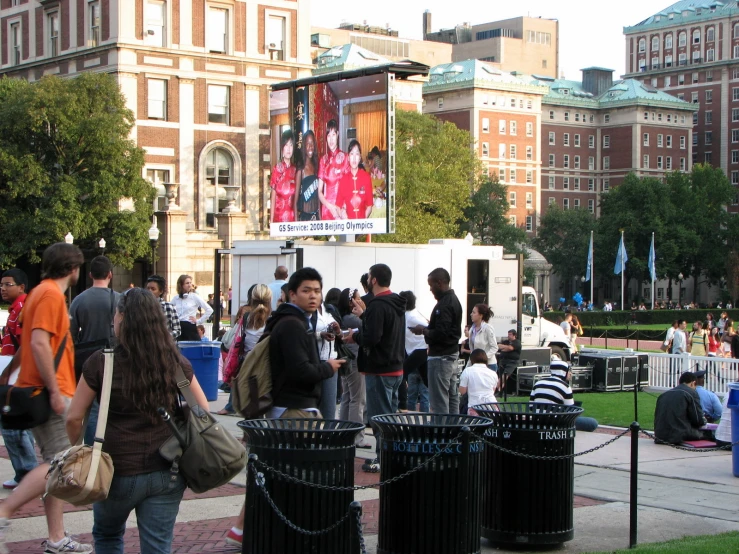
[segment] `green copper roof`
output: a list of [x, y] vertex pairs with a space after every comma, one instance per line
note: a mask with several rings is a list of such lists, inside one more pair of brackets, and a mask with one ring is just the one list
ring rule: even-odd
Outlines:
[[316, 67], [313, 71], [314, 75], [350, 70], [372, 66], [389, 64], [390, 60], [354, 44], [346, 44], [341, 46], [337, 46], [330, 49], [318, 56], [317, 60]]
[[723, 17], [739, 15], [739, 9], [736, 1], [698, 0], [680, 0], [661, 11], [632, 26], [624, 27], [624, 34], [630, 34], [639, 33], [648, 30], [679, 25], [685, 25]]
[[541, 94], [546, 94], [546, 89], [521, 78], [516, 74], [501, 70], [479, 60], [470, 59], [462, 61], [439, 65], [432, 68], [429, 73], [429, 81], [423, 85], [424, 92], [472, 87], [477, 88], [493, 88], [501, 90], [515, 90]]

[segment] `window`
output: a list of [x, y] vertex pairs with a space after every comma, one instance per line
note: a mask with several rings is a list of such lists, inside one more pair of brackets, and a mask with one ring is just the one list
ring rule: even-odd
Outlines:
[[609, 148], [610, 146], [610, 136], [608, 135], [604, 135], [603, 138], [603, 148]]
[[661, 156], [657, 156], [657, 169], [663, 169], [663, 157]]
[[680, 136], [680, 149], [685, 149], [686, 147], [686, 137], [684, 136]]
[[440, 108], [438, 109], [443, 108], [444, 102], [444, 101], [443, 97], [439, 97], [437, 100], [437, 107]]
[[609, 123], [610, 121], [610, 114], [604, 114], [604, 123]]
[[505, 159], [507, 151], [506, 146], [505, 144], [499, 144], [499, 150], [498, 157], [501, 159]]
[[555, 111], [551, 110], [549, 112], [549, 118], [550, 120], [554, 120], [555, 116], [554, 118], [554, 112]]
[[736, 164], [739, 163], [739, 150], [732, 150], [731, 154], [732, 158], [732, 164]]
[[529, 160], [533, 160], [533, 147], [531, 146], [527, 146], [526, 149], [526, 159]]
[[146, 177], [155, 189], [154, 210], [156, 211], [160, 211], [164, 210], [167, 204], [165, 184], [170, 182], [170, 173], [168, 170], [158, 169], [146, 169]]
[[514, 98], [510, 98], [510, 106], [511, 108], [515, 108], [516, 106], [516, 99]]
[[664, 45], [665, 49], [671, 49], [673, 46], [673, 38], [671, 33], [665, 36]]
[[514, 215], [509, 215], [509, 224], [515, 227], [516, 225], [516, 216]]
[[579, 113], [575, 113], [575, 122], [579, 122], [580, 120], [580, 115]]
[[692, 83], [695, 84], [699, 82], [699, 73], [697, 72], [693, 72], [692, 75]]
[[733, 88], [732, 91], [733, 98], [731, 99], [734, 101], [738, 101], [739, 99], [739, 88]]
[[564, 133], [563, 136], [563, 145], [565, 146], [569, 146], [570, 144], [569, 137], [569, 133]]
[[698, 123], [698, 112], [694, 112], [693, 115], [693, 125], [697, 125]]
[[549, 145], [555, 145], [555, 133], [553, 132], [549, 132]]
[[685, 78], [684, 74], [679, 74], [678, 77], [678, 85], [683, 85], [685, 80]]
[[580, 205], [580, 199], [576, 199], [578, 198], [574, 199], [574, 203], [573, 205], [574, 209], [579, 209]]
[[489, 143], [487, 142], [483, 142], [482, 145], [482, 156], [484, 157], [488, 157], [489, 155]]
[[516, 207], [516, 193], [515, 191], [513, 192], [509, 192], [509, 206], [512, 207]]
[[731, 142], [734, 143], [739, 143], [739, 130], [732, 130], [731, 133], [732, 138]]
[[665, 158], [665, 169], [667, 170], [671, 170], [672, 168], [672, 157], [669, 157], [669, 156]]
[[206, 155], [205, 170], [205, 175], [206, 189], [204, 193], [206, 209], [206, 220], [205, 222], [207, 227], [215, 227], [215, 214], [220, 212], [226, 206], [227, 202], [224, 195], [219, 194], [218, 187], [227, 186], [233, 184], [233, 159], [230, 153], [222, 148], [215, 148]]
[[548, 205], [551, 206], [556, 204], [556, 199], [553, 197], [549, 197], [548, 200]]
[[[664, 87], [670, 87], [671, 85], [671, 77], [672, 76], [668, 75], [664, 77]], [[672, 57], [667, 55], [665, 64], [668, 68], [672, 65]], [[669, 57], [669, 61], [668, 63], [668, 59]]]
[[680, 160], [680, 169], [681, 171], [685, 171], [686, 169], [686, 159], [683, 157], [681, 157]]
[[588, 161], [588, 168], [589, 170], [593, 170], [595, 169], [594, 164], [594, 160], [595, 160], [594, 156], [589, 156]]
[[672, 148], [672, 135], [667, 135], [666, 138], [666, 147], [668, 148]]
[[715, 31], [714, 27], [709, 27], [706, 32], [706, 42], [714, 42], [715, 38]]
[[734, 59], [739, 58], [739, 45], [735, 45], [733, 48], [733, 57]]
[[593, 178], [589, 178], [588, 181], [588, 191], [594, 191], [594, 180]]
[[485, 133], [489, 133], [489, 118], [482, 118], [482, 132]]
[[575, 134], [574, 137], [574, 146], [576, 147], [580, 147], [580, 136], [579, 134]]
[[528, 137], [532, 137], [533, 135], [533, 123], [531, 122], [527, 122], [526, 125], [526, 136]]
[[739, 38], [739, 23], [737, 24], [735, 24], [733, 28], [733, 38], [735, 39]]
[[553, 176], [549, 176], [548, 181], [549, 188], [550, 190], [554, 190], [555, 188], [555, 177]]
[[643, 136], [643, 145], [645, 146], [649, 146], [649, 135], [648, 133], [644, 133]]
[[555, 166], [555, 155], [553, 154], [549, 154], [549, 166], [550, 168], [554, 168]]
[[594, 200], [590, 199], [589, 201], [588, 199], [588, 210], [590, 213], [594, 213]]
[[510, 121], [509, 126], [509, 134], [513, 136], [517, 135], [517, 122], [515, 121]]
[[151, 46], [162, 47], [166, 46], [166, 5], [164, 2], [149, 0], [145, 6], [145, 11], [144, 15], [145, 19], [144, 43]]
[[593, 135], [589, 135], [588, 142], [588, 147], [590, 148], [594, 148], [595, 146], [595, 136]]
[[506, 120], [499, 120], [499, 134], [504, 135], [506, 134], [507, 123]]
[[682, 47], [686, 46], [687, 40], [687, 36], [685, 32], [680, 32], [678, 35], [678, 47]]
[[644, 169], [649, 169], [649, 155], [643, 155], [643, 159], [642, 166]]
[[506, 172], [505, 168], [499, 168], [499, 181], [502, 183], [506, 181]]
[[603, 192], [608, 192], [610, 188], [610, 183], [609, 179], [603, 179], [603, 183], [602, 188]]
[[711, 112], [710, 110], [705, 112], [705, 124], [709, 125], [712, 124], [712, 110]]
[[226, 53], [228, 50], [229, 36], [228, 31], [229, 27], [228, 20], [228, 10], [224, 8], [209, 7], [208, 12], [206, 31], [206, 47], [207, 51], [217, 53]]
[[533, 216], [528, 215], [530, 216], [526, 216], [526, 232], [532, 232], [533, 230]]
[[652, 69], [659, 69], [659, 58], [657, 57], [652, 57], [651, 61], [651, 65]]
[[222, 85], [208, 85], [208, 119], [209, 123], [229, 124], [229, 87]]
[[705, 152], [704, 155], [704, 163], [709, 164], [713, 163], [712, 162], [712, 153], [710, 152]]
[[286, 21], [285, 17], [280, 16], [270, 15], [267, 20], [266, 25], [266, 42], [265, 49], [269, 54], [269, 60], [281, 61], [285, 60], [285, 35]]
[[658, 134], [657, 137], [657, 146], [658, 148], [662, 148], [663, 146], [663, 136], [662, 134]]
[[21, 63], [22, 55], [22, 43], [21, 26], [20, 22], [10, 24], [11, 61], [10, 59], [11, 65], [18, 65]]
[[646, 51], [646, 39], [644, 38], [640, 38], [638, 44], [638, 52], [642, 53]]
[[680, 66], [686, 65], [687, 61], [687, 56], [685, 53], [681, 53], [678, 55], [679, 65], [682, 65]]
[[563, 190], [569, 190], [570, 178], [568, 177], [564, 177], [563, 180]]
[[563, 167], [565, 168], [569, 168], [569, 155], [564, 155], [563, 158]]
[[167, 81], [163, 79], [147, 79], [147, 97], [148, 111], [147, 115], [148, 119], [163, 120], [167, 121]]
[[654, 51], [658, 51], [659, 49], [659, 37], [655, 36], [651, 38], [651, 50]]
[[88, 6], [89, 26], [89, 30], [88, 45], [94, 47], [99, 45], [101, 38], [100, 34], [101, 28], [100, 5], [99, 0], [89, 2]]
[[60, 51], [59, 48], [59, 12], [51, 12], [47, 14], [47, 25], [48, 47], [47, 54], [52, 57], [58, 56]]
[[533, 109], [533, 101], [531, 100], [527, 100], [526, 107], [526, 108], [530, 110]]
[[693, 132], [692, 135], [692, 142], [693, 146], [697, 146], [699, 141], [698, 140], [698, 134], [697, 132]]
[[603, 169], [605, 170], [609, 170], [610, 168], [610, 157], [608, 156], [604, 156], [603, 159]]
[[581, 190], [580, 189], [580, 178], [576, 177], [575, 177], [573, 181], [573, 189], [577, 191]]
[[[533, 171], [531, 170], [527, 170], [526, 173], [526, 183], [531, 184], [533, 183]], [[529, 204], [528, 199], [528, 195], [531, 193], [527, 193], [527, 205]]]
[[580, 156], [576, 155], [575, 157], [574, 155], [574, 169], [580, 169]]
[[568, 116], [570, 115], [569, 112], [564, 112], [564, 119], [565, 121], [569, 121], [570, 117]]
[[708, 104], [712, 103], [712, 90], [706, 90], [705, 93], [705, 100], [706, 104]]
[[[706, 52], [706, 62], [711, 62], [715, 61], [715, 50], [713, 49], [708, 49]], [[707, 80], [711, 81], [712, 79], [712, 75], [709, 77], [707, 74]]]
[[695, 29], [692, 34], [692, 43], [695, 44], [699, 44], [701, 40], [701, 33], [699, 29]]
[[515, 159], [517, 158], [517, 150], [516, 145], [512, 144], [510, 146], [510, 159], [514, 160]]
[[711, 131], [707, 131], [706, 133], [705, 131], [705, 145], [711, 145], [712, 143], [712, 133]]
[[568, 210], [570, 206], [569, 204], [569, 200], [568, 198], [564, 198], [563, 201], [563, 209]]
[[731, 174], [731, 182], [734, 186], [735, 185], [739, 184], [739, 171], [732, 171]]
[[692, 92], [691, 95], [691, 99], [692, 103], [697, 104], [699, 100], [698, 99], [698, 92]]

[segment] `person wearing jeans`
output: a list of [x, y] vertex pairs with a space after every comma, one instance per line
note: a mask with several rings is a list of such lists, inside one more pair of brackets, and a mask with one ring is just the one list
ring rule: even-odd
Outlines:
[[432, 312], [428, 326], [416, 325], [410, 330], [417, 335], [423, 335], [428, 346], [428, 382], [430, 406], [432, 412], [442, 414], [448, 413], [459, 414], [459, 398], [457, 376], [457, 360], [459, 356], [459, 342], [462, 332], [462, 307], [450, 285], [450, 274], [443, 268], [436, 268], [428, 276], [429, 287], [437, 302]]
[[22, 430], [2, 429], [3, 440], [11, 460], [15, 475], [12, 481], [7, 481], [3, 483], [3, 488], [10, 489], [15, 488], [28, 473], [38, 465], [34, 442], [32, 434], [28, 431]]
[[[370, 422], [373, 416], [385, 414], [395, 414], [398, 406], [398, 389], [401, 383], [403, 374], [404, 348], [405, 299], [390, 291], [392, 275], [391, 269], [386, 264], [375, 264], [369, 269], [368, 280], [373, 296], [366, 305], [355, 290], [352, 302], [352, 312], [362, 319], [362, 328], [348, 338], [348, 342], [354, 341], [361, 347], [360, 370], [365, 373], [366, 393], [366, 412]], [[379, 472], [379, 456], [372, 460], [368, 460], [361, 468], [366, 472], [374, 473]], [[379, 455], [380, 444], [379, 437], [376, 443], [376, 451]]]
[[421, 376], [417, 370], [408, 375], [408, 407], [409, 411], [415, 411], [417, 410], [425, 413], [429, 411], [429, 399], [428, 388], [424, 383]]

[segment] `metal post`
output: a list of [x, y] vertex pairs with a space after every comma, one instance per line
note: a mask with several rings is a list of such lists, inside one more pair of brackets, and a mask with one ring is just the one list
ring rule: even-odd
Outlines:
[[640, 380], [640, 370], [641, 368], [638, 362], [638, 356], [637, 358], [637, 372], [636, 381], [634, 385], [634, 414], [635, 416], [634, 421], [638, 421], [639, 417], [638, 416], [638, 392]]
[[155, 255], [156, 245], [156, 241], [154, 240], [150, 240], [151, 250], [151, 260], [152, 274], [156, 275], [157, 272], [156, 267], [156, 260]]
[[362, 545], [360, 539], [360, 531], [362, 512], [362, 508], [361, 503], [357, 501], [353, 501], [350, 505], [350, 509], [352, 513], [350, 517], [350, 545], [349, 552], [354, 553], [362, 553]]
[[213, 307], [214, 311], [213, 316], [212, 335], [211, 339], [215, 340], [217, 339], [220, 326], [221, 312], [221, 303], [220, 299], [221, 293], [221, 251], [217, 250], [215, 252], [214, 281], [214, 302]]
[[640, 427], [638, 422], [634, 421], [630, 426], [631, 432], [631, 457], [630, 480], [630, 525], [629, 548], [633, 548], [637, 547], [638, 516], [637, 510], [638, 506], [638, 435]]

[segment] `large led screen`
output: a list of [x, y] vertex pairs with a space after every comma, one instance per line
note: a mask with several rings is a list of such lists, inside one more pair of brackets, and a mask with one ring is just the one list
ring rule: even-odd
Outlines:
[[390, 204], [388, 200], [388, 75], [384, 73], [276, 90], [270, 92], [271, 170], [269, 181], [270, 237], [302, 237], [307, 236], [387, 233]]

